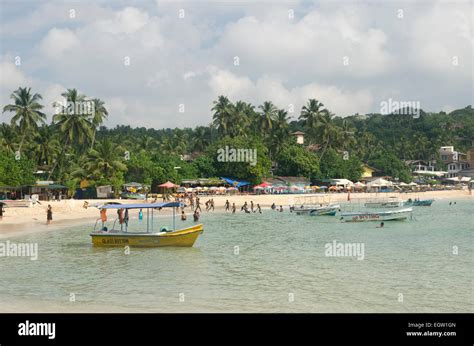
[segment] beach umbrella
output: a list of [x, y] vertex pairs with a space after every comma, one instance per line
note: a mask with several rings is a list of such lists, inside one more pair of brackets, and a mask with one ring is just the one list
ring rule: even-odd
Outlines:
[[264, 188], [271, 187], [271, 186], [272, 185], [267, 182], [262, 182], [261, 184], [257, 185], [256, 186]]
[[167, 189], [172, 188], [179, 187], [179, 185], [175, 185], [175, 184], [169, 181], [166, 182], [160, 185], [158, 185], [158, 187], [167, 188]]
[[321, 186], [318, 188], [322, 189], [326, 189], [329, 187], [325, 186]]
[[404, 187], [409, 186], [409, 184], [402, 182], [398, 185], [401, 186], [406, 186]]
[[220, 191], [224, 191], [227, 189], [223, 186], [222, 186], [220, 187], [219, 188]]
[[188, 192], [192, 192], [195, 190], [192, 188], [186, 188], [185, 191]]
[[203, 187], [204, 192], [205, 191], [209, 190], [209, 188], [205, 186], [206, 187]]
[[264, 187], [259, 186], [255, 186], [254, 189], [257, 190], [264, 190]]
[[234, 187], [230, 187], [226, 189], [229, 191], [234, 191], [239, 189], [235, 187]]
[[198, 192], [199, 191], [203, 190], [203, 188], [199, 186], [195, 188]]
[[218, 189], [216, 186], [213, 186], [208, 189], [214, 191]]
[[316, 190], [320, 188], [321, 187], [315, 185], [311, 187], [313, 190]]
[[418, 186], [418, 184], [414, 182], [412, 182], [407, 185], [411, 186]]

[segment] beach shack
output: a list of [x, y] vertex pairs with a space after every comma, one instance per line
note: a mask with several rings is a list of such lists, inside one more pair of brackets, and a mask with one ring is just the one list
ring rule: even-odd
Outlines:
[[58, 184], [52, 181], [37, 181], [35, 185], [28, 186], [27, 189], [29, 195], [38, 195], [38, 199], [43, 201], [56, 200], [60, 200], [67, 197], [68, 187], [60, 184]]
[[114, 198], [114, 191], [112, 186], [110, 185], [105, 185], [103, 186], [97, 186], [96, 188], [97, 194], [97, 198]]

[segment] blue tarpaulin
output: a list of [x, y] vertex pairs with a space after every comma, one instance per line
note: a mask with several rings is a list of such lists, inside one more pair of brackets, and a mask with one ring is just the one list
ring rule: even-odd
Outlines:
[[184, 205], [184, 204], [180, 202], [164, 202], [162, 203], [151, 203], [129, 204], [109, 204], [101, 206], [100, 209], [139, 209], [158, 208], [179, 207], [185, 206]]
[[252, 184], [250, 182], [242, 181], [233, 180], [229, 178], [221, 177], [220, 179], [224, 180], [227, 183], [233, 186], [240, 187]]

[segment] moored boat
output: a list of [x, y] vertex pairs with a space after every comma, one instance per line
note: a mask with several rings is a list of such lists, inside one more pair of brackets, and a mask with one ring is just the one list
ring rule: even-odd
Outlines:
[[404, 203], [403, 202], [402, 200], [395, 197], [388, 197], [390, 198], [382, 199], [376, 199], [367, 201], [364, 205], [367, 208], [395, 208], [402, 207]]
[[317, 208], [309, 212], [309, 215], [314, 216], [335, 216], [337, 211], [340, 209], [340, 206], [338, 205], [334, 206], [330, 206]]
[[404, 220], [411, 216], [413, 209], [411, 208], [405, 208], [401, 209], [385, 211], [380, 211], [358, 212], [345, 212], [341, 213], [341, 220], [345, 222], [354, 222], [377, 221], [383, 221]]
[[404, 206], [431, 206], [431, 205], [434, 201], [434, 199], [430, 199], [422, 200], [418, 199], [412, 200], [413, 199], [408, 199], [408, 200], [404, 202]]
[[[109, 230], [105, 225], [104, 219], [102, 219], [102, 227], [91, 232], [90, 235], [94, 246], [105, 247], [122, 247], [126, 246], [141, 247], [161, 247], [165, 246], [192, 247], [200, 234], [203, 232], [203, 225], [201, 224], [176, 230], [175, 223], [175, 208], [185, 206], [179, 202], [166, 202], [168, 203], [136, 204], [130, 204], [124, 205], [110, 204], [101, 206], [101, 216], [105, 214], [106, 210], [111, 209], [126, 211], [133, 209], [147, 209], [146, 226], [146, 231], [129, 232], [127, 224], [121, 216], [115, 220], [111, 230]], [[153, 211], [158, 208], [173, 208], [173, 229], [169, 230], [162, 226], [159, 231], [154, 231], [153, 216]], [[115, 223], [119, 219], [120, 229], [115, 229]]]
[[323, 195], [314, 195], [312, 196], [308, 196], [297, 198], [292, 210], [296, 212], [297, 215], [303, 215], [320, 216], [324, 215], [329, 216], [334, 216], [339, 209], [340, 211], [340, 204], [330, 203], [327, 196]]

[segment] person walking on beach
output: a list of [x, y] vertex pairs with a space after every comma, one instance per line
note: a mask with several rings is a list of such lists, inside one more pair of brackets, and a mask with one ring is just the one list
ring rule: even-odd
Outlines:
[[236, 207], [234, 202], [232, 205], [232, 214], [235, 214], [236, 210]]
[[262, 213], [261, 208], [259, 204], [257, 204], [257, 210], [261, 215]]
[[53, 216], [52, 209], [51, 205], [48, 204], [47, 213], [47, 225], [49, 225], [51, 223], [52, 219], [52, 214]]
[[225, 210], [226, 212], [229, 211], [230, 207], [230, 204], [228, 200], [226, 200], [225, 205]]
[[251, 209], [250, 207], [252, 213], [253, 211], [254, 213], [254, 204], [252, 200], [251, 202]]
[[195, 211], [197, 211], [199, 208], [199, 211], [202, 211], [200, 205], [200, 201], [199, 197], [196, 196], [196, 207]]

